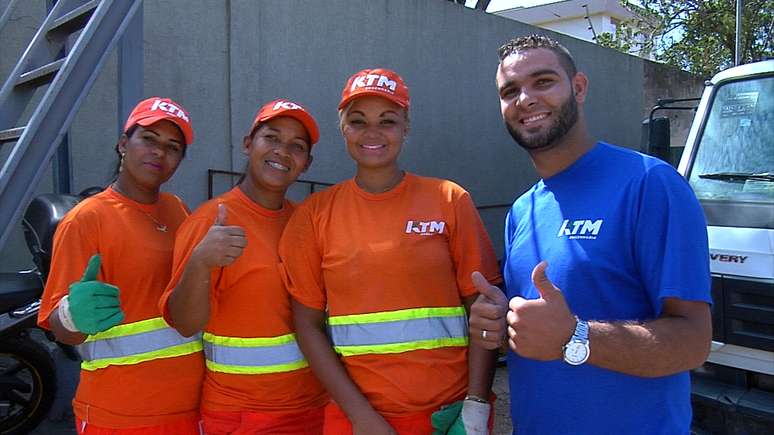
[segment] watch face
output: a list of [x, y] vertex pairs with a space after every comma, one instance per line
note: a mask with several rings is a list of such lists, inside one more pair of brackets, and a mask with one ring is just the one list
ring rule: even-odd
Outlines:
[[587, 360], [589, 353], [589, 349], [587, 344], [582, 342], [574, 341], [567, 344], [565, 348], [564, 358], [567, 363], [574, 365], [578, 365], [583, 364]]

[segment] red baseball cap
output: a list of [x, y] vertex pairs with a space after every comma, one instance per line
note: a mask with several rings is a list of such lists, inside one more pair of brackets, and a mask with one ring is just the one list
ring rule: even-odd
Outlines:
[[300, 122], [306, 130], [310, 138], [310, 145], [314, 145], [319, 139], [319, 129], [315, 120], [312, 116], [305, 108], [298, 104], [287, 99], [277, 99], [266, 104], [260, 109], [251, 127], [251, 133], [255, 130], [256, 126], [260, 123], [266, 122], [274, 118], [285, 116], [290, 117]]
[[189, 113], [180, 105], [169, 98], [155, 97], [150, 97], [137, 104], [129, 116], [125, 124], [124, 131], [128, 130], [132, 127], [137, 124], [144, 127], [149, 126], [161, 120], [167, 120], [175, 124], [182, 131], [186, 146], [194, 141], [194, 133], [191, 125]]
[[344, 108], [354, 99], [362, 96], [371, 95], [384, 97], [392, 101], [402, 107], [408, 109], [409, 105], [409, 91], [403, 79], [395, 72], [388, 69], [376, 68], [374, 69], [365, 69], [358, 72], [349, 78], [342, 92], [342, 96], [338, 108], [340, 110]]

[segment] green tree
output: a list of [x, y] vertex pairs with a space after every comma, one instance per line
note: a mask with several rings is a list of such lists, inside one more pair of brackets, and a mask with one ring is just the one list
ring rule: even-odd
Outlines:
[[[621, 0], [622, 4], [633, 12], [638, 17], [622, 22], [618, 27], [615, 35], [604, 33], [597, 38], [598, 44], [647, 57], [652, 56], [657, 60], [706, 77], [733, 65], [735, 48], [735, 26], [736, 0], [649, 0], [631, 1]], [[744, 0], [741, 62], [747, 63], [774, 57], [774, 0]]]

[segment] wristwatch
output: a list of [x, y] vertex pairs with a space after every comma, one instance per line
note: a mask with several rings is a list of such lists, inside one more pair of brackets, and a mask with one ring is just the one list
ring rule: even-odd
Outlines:
[[575, 366], [583, 364], [588, 360], [590, 353], [588, 334], [589, 327], [587, 321], [581, 320], [576, 317], [576, 325], [574, 333], [570, 340], [564, 347], [564, 361], [569, 364]]

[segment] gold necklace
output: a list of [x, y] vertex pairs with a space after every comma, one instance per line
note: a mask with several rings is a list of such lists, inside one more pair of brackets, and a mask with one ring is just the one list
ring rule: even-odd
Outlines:
[[[160, 232], [165, 233], [168, 231], [168, 227], [157, 219], [151, 214], [141, 209], [140, 209], [134, 207], [132, 208], [144, 214], [152, 220], [156, 225], [156, 230]], [[118, 187], [116, 181], [110, 186], [116, 191], [127, 198], [131, 198], [124, 192]]]

